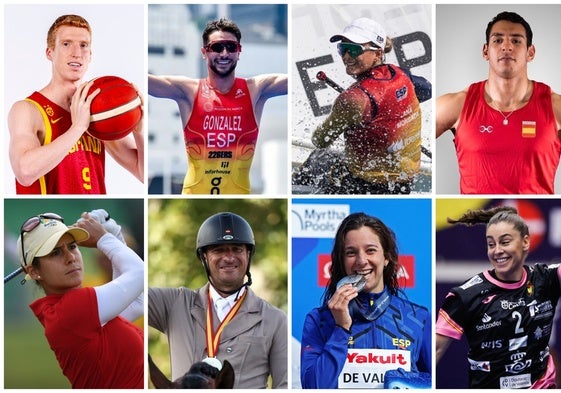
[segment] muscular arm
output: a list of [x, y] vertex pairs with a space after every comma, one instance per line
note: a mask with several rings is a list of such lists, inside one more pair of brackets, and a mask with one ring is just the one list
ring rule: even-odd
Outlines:
[[449, 337], [440, 334], [436, 334], [436, 364], [439, 364], [438, 363], [447, 350], [449, 346], [453, 339]]
[[148, 91], [149, 95], [160, 98], [166, 98], [178, 100], [186, 97], [186, 93], [183, 87], [183, 83], [187, 78], [176, 76], [158, 76], [150, 74], [148, 76]]
[[466, 96], [466, 91], [462, 91], [462, 92], [446, 94], [438, 98], [436, 102], [436, 136], [437, 138], [449, 129], [457, 127], [461, 112]]
[[65, 133], [48, 144], [44, 145], [45, 128], [41, 113], [33, 103], [26, 101], [18, 101], [12, 107], [8, 116], [8, 125], [10, 137], [9, 148], [9, 156], [11, 165], [16, 178], [23, 186], [29, 186], [38, 179], [46, 174], [58, 165], [75, 144], [89, 125], [90, 109], [91, 102], [98, 92], [94, 92], [85, 99], [89, 84], [82, 84], [72, 98], [71, 109], [72, 125]]
[[259, 93], [260, 98], [267, 99], [276, 96], [282, 95], [286, 95], [288, 89], [287, 85], [288, 83], [288, 79], [286, 74], [263, 74], [250, 79], [248, 82], [252, 80], [255, 85], [255, 87]]
[[118, 140], [105, 142], [105, 144], [107, 151], [115, 160], [119, 164], [135, 176], [139, 181], [144, 182], [144, 137], [141, 129], [141, 125], [137, 130], [133, 131], [130, 135], [125, 138]]
[[185, 126], [191, 113], [194, 100], [198, 88], [199, 80], [180, 76], [158, 76], [148, 74], [148, 91], [149, 95], [159, 98], [165, 98], [175, 100], [179, 109], [182, 121], [182, 125]]
[[331, 113], [317, 129], [313, 132], [312, 139], [312, 143], [319, 148], [324, 148], [330, 146], [343, 132], [349, 128], [360, 124], [365, 108], [369, 105], [367, 97], [363, 94], [358, 95], [345, 91], [335, 100]]
[[260, 121], [263, 109], [266, 102], [269, 98], [287, 94], [288, 88], [288, 79], [286, 74], [263, 74], [247, 79], [248, 88], [250, 92], [253, 102], [255, 115], [258, 122]]
[[561, 95], [554, 93], [552, 93], [552, 102], [553, 110], [555, 115], [558, 133], [559, 138], [561, 138]]
[[[105, 146], [107, 151], [113, 158], [118, 163], [136, 177], [139, 181], [144, 182], [144, 136], [143, 132], [144, 116], [143, 116], [138, 126], [131, 134], [124, 138], [119, 140], [105, 142]], [[139, 92], [139, 95], [142, 99], [142, 95]]]

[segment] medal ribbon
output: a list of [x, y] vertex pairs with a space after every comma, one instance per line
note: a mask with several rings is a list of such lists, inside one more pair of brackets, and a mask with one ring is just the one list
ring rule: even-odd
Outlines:
[[[349, 310], [353, 318], [357, 317], [369, 321], [375, 321], [385, 312], [391, 301], [391, 295], [386, 287], [380, 295], [380, 296], [374, 299], [365, 299], [368, 294], [360, 293], [358, 297], [352, 300], [349, 304]], [[362, 303], [366, 300], [370, 301], [368, 307]]]
[[207, 350], [209, 358], [216, 357], [216, 353], [218, 352], [219, 341], [222, 333], [227, 324], [234, 318], [242, 304], [246, 296], [248, 291], [246, 290], [230, 310], [220, 324], [215, 332], [213, 331], [212, 316], [212, 311], [213, 305], [210, 293], [208, 290], [208, 302], [206, 316], [206, 331]]

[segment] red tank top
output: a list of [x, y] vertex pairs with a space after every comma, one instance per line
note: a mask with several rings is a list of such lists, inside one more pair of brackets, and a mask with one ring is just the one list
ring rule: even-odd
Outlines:
[[[29, 186], [23, 186], [16, 179], [16, 194], [106, 194], [105, 179], [105, 150], [103, 142], [85, 132], [62, 161], [56, 167]], [[26, 100], [34, 104], [42, 115], [45, 131], [44, 145], [48, 144], [60, 136], [71, 127], [71, 114], [38, 92], [34, 92]]]
[[413, 177], [420, 169], [421, 141], [421, 112], [419, 102], [415, 94], [414, 86], [409, 77], [398, 67], [390, 65], [382, 65], [372, 69], [369, 78], [354, 84], [342, 94], [366, 94], [370, 99], [370, 106], [366, 109], [360, 126], [351, 129], [345, 132], [345, 147], [349, 168], [355, 176], [369, 181], [386, 183], [390, 180], [407, 180]]
[[200, 81], [192, 112], [184, 130], [184, 135], [189, 167], [183, 184], [183, 194], [249, 194], [250, 190], [249, 172], [253, 158], [259, 130], [253, 109], [253, 105], [245, 79], [236, 78], [232, 88], [227, 94], [222, 94], [211, 88], [206, 78]]
[[533, 82], [534, 88], [530, 101], [523, 107], [508, 115], [508, 124], [503, 124], [504, 115], [487, 104], [484, 97], [485, 80], [471, 85], [468, 90], [454, 139], [458, 161], [460, 174], [460, 190], [462, 194], [553, 194], [555, 174], [558, 166], [561, 153], [561, 142], [559, 138], [552, 104], [550, 87], [540, 82]]

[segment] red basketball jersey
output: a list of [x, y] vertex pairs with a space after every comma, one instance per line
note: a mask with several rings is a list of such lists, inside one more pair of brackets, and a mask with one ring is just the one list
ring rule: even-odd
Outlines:
[[206, 79], [200, 81], [192, 112], [184, 131], [184, 136], [188, 159], [189, 168], [184, 181], [183, 194], [250, 194], [250, 184], [249, 173], [254, 154], [259, 131], [257, 122], [255, 118], [252, 102], [245, 79], [237, 78], [229, 93], [223, 94], [211, 88]]
[[[460, 189], [462, 194], [553, 194], [555, 174], [558, 166], [561, 153], [561, 146], [552, 105], [550, 87], [540, 82], [533, 82], [534, 90], [529, 102], [523, 107], [509, 114], [502, 114], [487, 104], [484, 98], [485, 81], [470, 85], [456, 131], [455, 142], [460, 174]], [[505, 121], [505, 115], [509, 118]]]
[[[23, 186], [16, 179], [16, 194], [106, 194], [105, 179], [105, 150], [103, 142], [85, 132], [62, 161], [52, 170], [30, 186]], [[34, 104], [42, 115], [45, 129], [44, 145], [49, 144], [69, 129], [71, 125], [71, 114], [38, 92], [35, 92], [25, 100]]]

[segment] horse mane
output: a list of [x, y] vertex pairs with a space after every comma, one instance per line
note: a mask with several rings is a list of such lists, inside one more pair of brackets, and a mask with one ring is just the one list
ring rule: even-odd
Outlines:
[[148, 353], [148, 359], [150, 374], [150, 378], [155, 388], [160, 389], [229, 389], [233, 388], [235, 380], [235, 375], [232, 365], [226, 360], [223, 361], [221, 370], [203, 361], [194, 363], [188, 371], [184, 375], [173, 382], [164, 375], [154, 362]]

